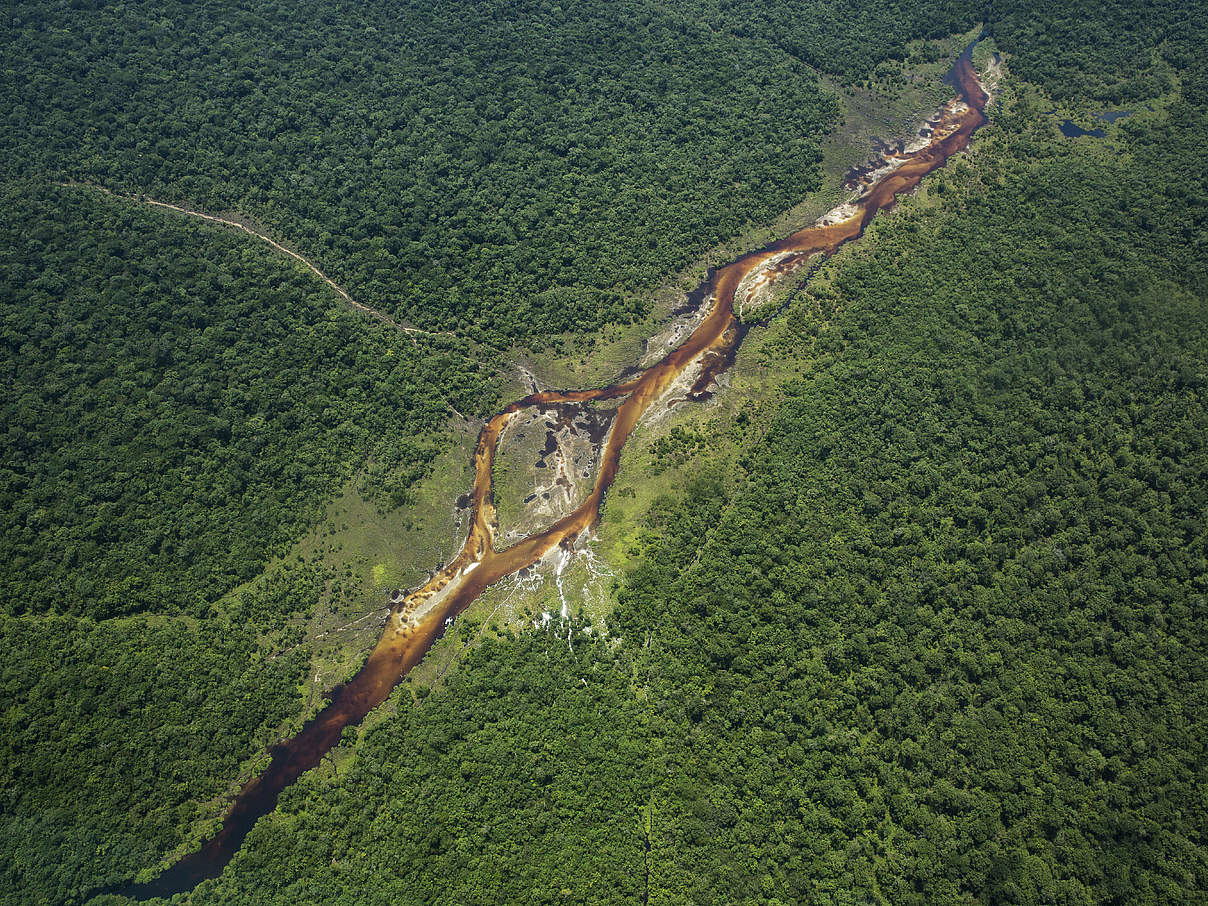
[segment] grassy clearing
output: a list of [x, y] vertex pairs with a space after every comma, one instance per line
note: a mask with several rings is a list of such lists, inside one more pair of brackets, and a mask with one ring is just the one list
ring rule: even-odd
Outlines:
[[[622, 454], [621, 469], [607, 499], [596, 547], [608, 570], [622, 572], [641, 549], [640, 528], [653, 501], [706, 473], [734, 476], [737, 457], [753, 432], [761, 434], [768, 402], [777, 396], [776, 389], [809, 366], [804, 355], [787, 355], [778, 340], [783, 327], [774, 320], [770, 326], [754, 326], [739, 351], [734, 367], [721, 378], [721, 390], [705, 404], [677, 406], [669, 416], [645, 420], [636, 430]], [[830, 86], [840, 96], [844, 123], [823, 142], [823, 186], [770, 225], [753, 228], [747, 234], [717, 250], [660, 289], [663, 308], [702, 278], [706, 266], [727, 261], [810, 223], [847, 198], [840, 182], [849, 169], [872, 158], [874, 139], [891, 140], [911, 135], [953, 92], [941, 82], [955, 55], [977, 35], [977, 31], [940, 41], [915, 43], [906, 62], [882, 75], [883, 83], [843, 90]], [[629, 329], [618, 329], [612, 338], [605, 337], [603, 349], [615, 355]], [[778, 288], [774, 305], [761, 306], [764, 313], [774, 310], [796, 292], [792, 286]], [[566, 365], [534, 356], [532, 369], [539, 375]], [[571, 368], [583, 369], [594, 356], [583, 353]], [[685, 450], [684, 436], [706, 438]], [[658, 325], [643, 326], [642, 339], [651, 335]], [[527, 609], [535, 610], [542, 601], [534, 596]]]
[[321, 707], [325, 693], [355, 672], [380, 634], [392, 590], [416, 587], [453, 555], [464, 540], [466, 513], [455, 505], [458, 498], [469, 491], [472, 483], [472, 454], [478, 427], [454, 424], [428, 476], [414, 488], [414, 502], [386, 513], [362, 498], [352, 481], [327, 507], [324, 517], [286, 556], [268, 566], [263, 574], [228, 596], [240, 595], [258, 583], [271, 583], [302, 567], [313, 568], [322, 579], [311, 611], [282, 627], [276, 637], [280, 650], [300, 647], [309, 651], [311, 666], [305, 686], [299, 690], [305, 705], [283, 733], [294, 730]]
[[[677, 406], [671, 413], [642, 423], [627, 444], [592, 548], [598, 560], [576, 557], [558, 580], [548, 563], [527, 579], [509, 578], [482, 596], [457, 622], [410, 677], [406, 686], [414, 691], [438, 682], [464, 651], [491, 633], [530, 629], [549, 612], [553, 632], [564, 606], [577, 622], [601, 623], [612, 604], [612, 576], [626, 568], [642, 549], [641, 524], [654, 501], [706, 473], [735, 477], [738, 455], [752, 437], [761, 433], [778, 387], [809, 367], [800, 350], [789, 353], [779, 339], [783, 328], [774, 318], [770, 326], [753, 326], [731, 370], [721, 377], [719, 391], [708, 403]], [[648, 315], [631, 325], [612, 325], [593, 336], [559, 335], [542, 351], [515, 349], [503, 374], [503, 400], [530, 393], [529, 372], [542, 388], [602, 387], [645, 356], [648, 341], [667, 325], [671, 313], [711, 267], [810, 223], [846, 198], [840, 182], [849, 169], [872, 158], [874, 139], [892, 140], [912, 134], [952, 93], [941, 81], [956, 53], [974, 37], [974, 33], [913, 45], [907, 62], [886, 69], [866, 86], [838, 90], [844, 122], [823, 142], [822, 187], [771, 223], [754, 226], [654, 289]], [[444, 563], [462, 541], [464, 525], [455, 518], [453, 501], [470, 488], [474, 431], [458, 428], [413, 504], [383, 515], [350, 489], [331, 503], [325, 524], [301, 542], [294, 556], [317, 560], [343, 578], [325, 592], [304, 628], [314, 667], [308, 692], [308, 712], [319, 706], [322, 691], [354, 671], [378, 634], [379, 622], [371, 616], [384, 609], [389, 590], [413, 585]], [[531, 450], [502, 448], [495, 477], [497, 499], [507, 512], [532, 491]], [[913, 203], [939, 203], [924, 191]], [[381, 719], [395, 706], [390, 703], [369, 721]], [[778, 302], [791, 293], [780, 290]]]
[[538, 477], [535, 462], [546, 460], [543, 454], [547, 430], [544, 418], [533, 406], [515, 414], [505, 431], [497, 452], [492, 475], [492, 488], [499, 526], [500, 535], [505, 538], [513, 529], [523, 531], [522, 524], [525, 507], [524, 501], [540, 490]]

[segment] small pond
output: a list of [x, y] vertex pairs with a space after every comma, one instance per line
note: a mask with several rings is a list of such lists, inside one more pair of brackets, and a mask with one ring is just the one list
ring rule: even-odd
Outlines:
[[[1079, 126], [1069, 119], [1065, 119], [1059, 124], [1059, 128], [1063, 135], [1070, 138], [1086, 136], [1094, 138], [1104, 138], [1108, 134], [1102, 129], [1097, 127], [1088, 129]], [[1116, 111], [1101, 111], [1093, 115], [1096, 120], [1109, 124], [1113, 124], [1118, 120], [1131, 115], [1133, 111], [1127, 110], [1120, 110]], [[1055, 109], [1049, 113], [1056, 113]]]
[[1064, 136], [1072, 138], [1074, 137], [1089, 136], [1095, 138], [1105, 138], [1107, 133], [1104, 130], [1097, 128], [1087, 130], [1075, 124], [1070, 120], [1066, 118], [1059, 126], [1060, 130]]

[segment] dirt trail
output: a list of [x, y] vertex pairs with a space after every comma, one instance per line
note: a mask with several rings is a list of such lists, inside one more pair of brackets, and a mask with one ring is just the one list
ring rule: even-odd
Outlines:
[[[284, 246], [267, 235], [239, 221], [221, 217], [181, 206], [156, 200], [144, 195], [132, 195], [120, 193], [95, 184], [83, 182], [56, 182], [55, 185], [67, 188], [82, 188], [108, 196], [173, 211], [178, 213], [238, 229], [301, 263], [330, 287], [345, 303], [367, 315], [404, 333], [413, 345], [419, 347], [416, 335], [456, 337], [445, 331], [431, 331], [405, 326], [384, 313], [356, 300], [312, 262], [300, 254]], [[470, 421], [441, 393], [441, 398], [450, 412], [462, 421]]]
[[95, 184], [79, 182], [57, 182], [56, 185], [71, 188], [85, 188], [111, 196], [169, 210], [208, 221], [236, 228], [264, 242], [273, 248], [301, 263], [339, 295], [343, 301], [362, 312], [407, 334], [412, 343], [417, 345], [416, 335], [439, 336], [454, 336], [447, 332], [435, 332], [406, 326], [396, 321], [386, 314], [356, 300], [312, 262], [300, 254], [284, 246], [269, 236], [243, 222], [214, 215], [186, 207], [156, 200], [145, 195], [132, 195], [117, 192]]

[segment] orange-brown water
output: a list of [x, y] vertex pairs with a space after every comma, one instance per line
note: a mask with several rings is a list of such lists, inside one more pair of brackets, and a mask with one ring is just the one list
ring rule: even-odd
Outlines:
[[[952, 74], [960, 97], [941, 110], [925, 148], [888, 154], [861, 196], [841, 212], [718, 269], [694, 296], [716, 301], [686, 342], [636, 377], [604, 389], [537, 393], [515, 402], [486, 422], [476, 446], [471, 521], [466, 541], [457, 556], [425, 585], [408, 595], [392, 615], [383, 634], [360, 671], [349, 682], [333, 690], [330, 703], [295, 736], [272, 747], [270, 766], [241, 789], [218, 834], [149, 883], [128, 886], [118, 892], [138, 898], [166, 896], [192, 888], [201, 880], [219, 875], [257, 820], [274, 809], [280, 792], [317, 763], [338, 742], [344, 727], [358, 724], [422, 658], [444, 631], [448, 621], [466, 609], [486, 588], [562, 547], [568, 548], [597, 521], [603, 499], [617, 472], [622, 448], [640, 418], [696, 362], [707, 360], [689, 396], [699, 396], [710, 378], [729, 360], [742, 334], [733, 309], [743, 281], [767, 272], [773, 277], [790, 273], [818, 254], [829, 255], [844, 243], [861, 235], [876, 213], [891, 206], [899, 194], [914, 189], [922, 178], [968, 145], [973, 132], [984, 122], [983, 110], [988, 99], [972, 66], [970, 45], [959, 58]], [[495, 517], [491, 480], [498, 439], [509, 419], [519, 410], [532, 405], [581, 403], [620, 398], [592, 491], [578, 508], [546, 529], [501, 550], [495, 549]]]

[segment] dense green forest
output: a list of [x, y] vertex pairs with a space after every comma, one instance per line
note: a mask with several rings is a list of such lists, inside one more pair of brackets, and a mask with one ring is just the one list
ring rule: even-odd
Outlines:
[[987, 15], [987, 28], [1002, 48], [1012, 55], [1014, 69], [1029, 79], [1043, 85], [1052, 98], [1064, 101], [1090, 100], [1106, 104], [1137, 103], [1166, 91], [1181, 77], [1195, 74], [1200, 68], [1195, 59], [1202, 45], [1203, 21], [1186, 4], [1175, 2], [1133, 2], [1129, 0], [1075, 0], [1071, 2], [1038, 4], [1027, 0], [998, 0]]
[[1205, 596], [1208, 592], [1208, 432], [1205, 256], [1180, 234], [1205, 222], [1154, 224], [1185, 192], [1168, 174], [1186, 172], [1205, 125], [1202, 108], [1183, 102], [1116, 156], [1060, 139], [1026, 97], [1012, 101], [969, 164], [940, 175], [927, 201], [880, 221], [864, 243], [827, 266], [817, 287], [778, 325], [784, 354], [809, 362], [808, 375], [788, 385], [767, 432], [748, 449], [742, 476], [709, 476], [651, 513], [642, 565], [626, 578], [605, 641], [532, 631], [478, 648], [447, 685], [361, 738], [354, 763], [336, 779], [307, 778], [286, 794], [280, 813], [259, 825], [227, 877], [196, 892], [195, 902], [721, 903], [1200, 903], [1208, 889], [1205, 825]]
[[966, 32], [984, 19], [984, 4], [973, 0], [915, 0], [905, 3], [874, 0], [700, 0], [672, 0], [685, 16], [698, 17], [750, 40], [764, 40], [844, 83], [863, 82], [877, 67], [907, 58], [909, 43], [921, 39], [936, 39]]
[[274, 741], [280, 725], [299, 710], [298, 684], [308, 665], [302, 653], [271, 659], [258, 637], [259, 626], [235, 613], [204, 621], [142, 615], [100, 621], [61, 615], [42, 619], [0, 617], [0, 641], [6, 656], [0, 670], [5, 706], [0, 722], [0, 785], [4, 820], [0, 824], [0, 886], [5, 902], [62, 903], [73, 893], [129, 878], [133, 866], [153, 866], [178, 846], [195, 821], [211, 817], [215, 798], [228, 792], [250, 754]]
[[782, 904], [793, 902], [971, 902], [1168, 904], [1202, 902], [1208, 883], [1204, 814], [1207, 540], [1202, 514], [1208, 505], [1204, 210], [1177, 175], [1193, 169], [1207, 113], [1191, 99], [1133, 129], [1123, 154], [1059, 138], [1032, 89], [1023, 88], [981, 138], [973, 160], [937, 177], [927, 199], [879, 222], [865, 242], [826, 267], [815, 288], [778, 325], [774, 352], [809, 362], [745, 457], [743, 475], [709, 477], [652, 512], [643, 564], [624, 580], [607, 641], [532, 632], [478, 648], [445, 686], [361, 739], [353, 766], [336, 779], [308, 778], [287, 793], [279, 814], [259, 825], [227, 877], [193, 894], [199, 902], [652, 902]]
[[973, 162], [940, 176], [928, 201], [881, 222], [863, 246], [843, 256], [780, 326], [786, 356], [813, 335], [809, 377], [789, 386], [769, 433], [748, 452], [743, 478], [706, 480], [652, 515], [644, 564], [625, 581], [609, 642], [565, 641], [534, 632], [477, 650], [449, 685], [363, 738], [352, 769], [335, 782], [309, 779], [288, 794], [280, 815], [260, 825], [229, 878], [198, 895], [201, 902], [376, 901], [539, 902], [871, 902], [1189, 903], [1202, 901], [1208, 880], [1203, 831], [1206, 539], [1202, 517], [1208, 498], [1203, 212], [1171, 174], [1187, 173], [1204, 134], [1204, 109], [1185, 101], [1133, 131], [1125, 156], [1058, 139], [1034, 96], [1024, 95], [999, 117]]
[[432, 432], [449, 417], [446, 398], [470, 413], [494, 401], [483, 394], [484, 376], [457, 340], [425, 337], [421, 347], [390, 327], [345, 308], [322, 282], [234, 234], [82, 190], [15, 182], [3, 188], [0, 260], [3, 300], [3, 432], [0, 436], [0, 608], [9, 613], [52, 611], [103, 617], [143, 610], [203, 613], [210, 602], [257, 573], [316, 517], [318, 506], [371, 457], [379, 463], [376, 492], [395, 503], [437, 449]]
[[457, 338], [409, 338], [343, 307], [326, 286], [247, 237], [54, 180], [84, 181], [218, 211], [238, 209], [318, 261], [358, 298], [410, 319], [495, 343], [629, 318], [645, 301], [633, 294], [749, 223], [765, 220], [817, 183], [818, 144], [837, 107], [797, 60], [643, 7], [476, 4], [378, 7], [29, 3], [3, 19], [2, 231], [0, 259], [4, 360], [2, 633], [15, 663], [4, 674], [5, 729], [0, 756], [6, 836], [0, 866], [4, 898], [48, 903], [153, 866], [215, 813], [217, 800], [272, 735], [298, 718], [301, 660], [275, 658], [332, 575], [310, 579], [311, 563], [284, 571], [290, 586], [256, 586], [220, 601], [293, 543], [336, 489], [353, 479], [382, 506], [400, 505], [441, 444], [450, 406], [473, 416], [496, 402], [491, 359]]
[[216, 211], [237, 208], [286, 237], [359, 299], [425, 326], [450, 328], [496, 343], [625, 320], [647, 303], [635, 294], [750, 225], [765, 222], [817, 184], [818, 141], [835, 119], [836, 106], [803, 64], [768, 46], [638, 2], [553, 4], [458, 0], [436, 3], [330, 4], [316, 1], [291, 4], [87, 3], [27, 3], [0, 25], [7, 74], [0, 95], [6, 126], [0, 139], [3, 173], [83, 179]]
[[471, 414], [494, 400], [482, 369], [459, 340], [409, 337], [346, 307], [314, 276], [227, 229], [208, 227], [95, 192], [28, 182], [5, 183], [0, 207], [4, 421], [0, 475], [0, 641], [7, 656], [2, 670], [0, 899], [55, 902], [108, 876], [117, 881], [171, 851], [240, 775], [241, 766], [300, 713], [307, 652], [278, 656], [299, 631], [285, 623], [313, 608], [323, 584], [336, 579], [312, 563], [295, 563], [219, 602], [289, 547], [337, 489], [353, 477], [385, 507], [401, 502], [438, 447], [449, 401]]
[[[750, 418], [737, 473], [707, 472], [651, 510], [607, 624], [504, 633], [473, 649], [433, 692], [404, 685], [372, 730], [347, 732], [336, 759], [287, 790], [220, 880], [202, 883], [190, 903], [1200, 903], [1208, 896], [1208, 608], [1208, 176], [1201, 162], [1208, 131], [1202, 24], [1176, 3], [748, 2], [619, 3], [149, 4], [23, 3], [1, 22], [0, 264], [4, 405], [0, 522], [0, 900], [54, 905], [149, 871], [212, 829], [219, 805], [281, 729], [298, 725], [309, 662], [295, 623], [336, 577], [324, 563], [297, 558], [249, 585], [350, 480], [384, 508], [400, 504], [431, 463], [451, 406], [473, 415], [497, 404], [495, 348], [632, 318], [650, 286], [707, 249], [791, 205], [818, 182], [818, 144], [840, 108], [819, 82], [854, 84], [906, 57], [911, 41], [984, 26], [1008, 56], [1006, 96], [972, 150], [840, 256], [767, 328], [761, 354], [791, 379]], [[347, 308], [314, 276], [247, 237], [56, 180], [73, 179], [255, 217], [371, 305], [458, 337], [409, 337]], [[1055, 100], [1087, 116], [1109, 104], [1133, 110], [1104, 140], [1061, 138], [1049, 113]], [[683, 468], [709, 440], [685, 428], [654, 450], [657, 469]]]

